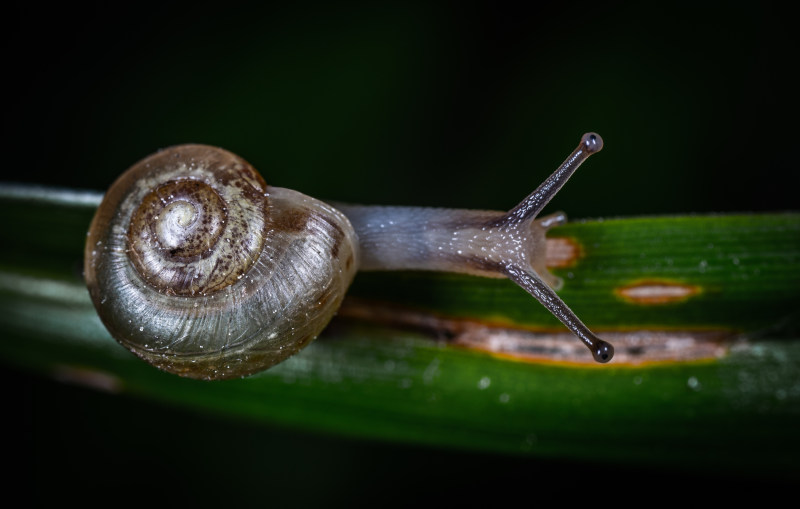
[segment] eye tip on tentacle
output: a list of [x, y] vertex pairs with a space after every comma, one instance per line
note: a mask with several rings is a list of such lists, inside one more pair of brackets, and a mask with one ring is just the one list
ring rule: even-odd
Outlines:
[[592, 354], [595, 360], [600, 363], [607, 363], [613, 358], [614, 354], [614, 349], [613, 345], [602, 340], [598, 339], [595, 344], [592, 350]]
[[591, 154], [599, 152], [603, 147], [603, 141], [602, 137], [598, 133], [590, 132], [583, 135], [581, 140], [581, 144], [588, 153]]

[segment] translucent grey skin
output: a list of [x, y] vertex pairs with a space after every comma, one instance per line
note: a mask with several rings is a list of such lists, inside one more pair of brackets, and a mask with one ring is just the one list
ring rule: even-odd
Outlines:
[[357, 233], [361, 254], [361, 270], [432, 270], [463, 273], [487, 277], [508, 277], [533, 296], [584, 342], [597, 362], [606, 363], [613, 357], [613, 346], [595, 336], [577, 317], [552, 289], [561, 287], [562, 282], [547, 271], [545, 264], [546, 230], [567, 221], [562, 212], [536, 220], [538, 214], [588, 156], [602, 149], [602, 139], [596, 133], [587, 133], [566, 161], [531, 194], [516, 207], [507, 213], [486, 211], [399, 207], [371, 207], [336, 204], [338, 208], [349, 218]]

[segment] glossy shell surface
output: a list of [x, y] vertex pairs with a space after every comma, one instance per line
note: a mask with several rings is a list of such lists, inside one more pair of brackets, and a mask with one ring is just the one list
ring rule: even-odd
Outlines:
[[267, 186], [259, 174], [243, 159], [222, 149], [201, 145], [185, 145], [166, 149], [139, 162], [119, 178], [109, 190], [95, 216], [87, 238], [84, 270], [89, 290], [100, 317], [114, 338], [141, 358], [163, 370], [191, 378], [218, 379], [246, 376], [277, 364], [303, 348], [319, 334], [337, 310], [358, 266], [357, 238], [347, 218], [331, 206], [295, 191]]

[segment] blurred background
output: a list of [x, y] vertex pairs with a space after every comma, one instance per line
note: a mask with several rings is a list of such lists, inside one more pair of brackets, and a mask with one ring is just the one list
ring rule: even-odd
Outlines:
[[787, 74], [796, 59], [790, 16], [769, 3], [715, 3], [564, 2], [524, 8], [492, 3], [364, 2], [249, 5], [243, 2], [198, 2], [148, 6], [139, 2], [118, 6], [40, 8], [19, 2], [7, 25], [5, 140], [11, 141], [2, 179], [103, 190], [128, 166], [159, 148], [190, 141], [224, 146], [251, 161], [273, 185], [294, 188], [320, 198], [365, 202], [509, 209], [562, 161], [586, 130], [602, 134], [606, 150], [575, 177], [556, 204], [574, 217], [724, 211], [796, 209], [795, 193], [786, 179], [794, 142], [795, 84]]
[[[364, 203], [508, 209], [538, 185], [572, 150], [584, 131], [601, 133], [606, 147], [577, 173], [547, 210], [565, 210], [571, 218], [798, 209], [792, 162], [797, 107], [791, 75], [798, 50], [791, 16], [771, 3], [564, 2], [523, 7], [499, 3], [429, 2], [302, 2], [290, 5], [199, 1], [47, 7], [15, 1], [7, 13], [2, 36], [5, 49], [4, 158], [0, 180], [104, 191], [125, 168], [159, 148], [190, 141], [222, 146], [248, 159], [272, 185], [292, 188], [319, 198]], [[275, 502], [337, 505], [389, 496], [394, 501], [424, 497], [446, 488], [453, 499], [501, 490], [505, 496], [530, 489], [534, 479], [557, 490], [599, 471], [600, 466], [363, 442], [233, 421], [72, 387], [3, 369], [4, 390], [20, 451], [15, 457], [27, 482], [94, 498], [121, 488], [132, 497], [146, 499], [142, 484], [179, 483], [188, 491], [161, 496], [184, 500], [251, 502], [267, 490]], [[737, 482], [733, 480], [605, 465], [614, 486], [631, 480], [655, 487], [664, 481]], [[188, 487], [213, 485], [230, 487], [189, 495]]]

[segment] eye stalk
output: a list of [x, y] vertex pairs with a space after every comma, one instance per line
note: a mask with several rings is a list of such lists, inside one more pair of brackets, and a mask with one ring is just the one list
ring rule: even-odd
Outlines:
[[[596, 361], [600, 363], [607, 363], [613, 358], [614, 352], [613, 346], [594, 335], [558, 296], [552, 288], [543, 282], [542, 277], [551, 277], [543, 267], [533, 267], [518, 263], [508, 265], [505, 271], [506, 275], [538, 300], [588, 347]], [[591, 155], [600, 151], [603, 147], [603, 140], [598, 134], [591, 132], [583, 135], [580, 143], [555, 172], [547, 179], [530, 195], [504, 217], [500, 223], [508, 226], [524, 224], [531, 222], [563, 186], [582, 163]], [[545, 229], [566, 222], [566, 216], [561, 213], [538, 220], [538, 224]], [[560, 286], [559, 282], [551, 285]]]

